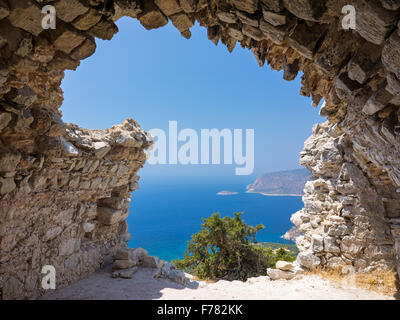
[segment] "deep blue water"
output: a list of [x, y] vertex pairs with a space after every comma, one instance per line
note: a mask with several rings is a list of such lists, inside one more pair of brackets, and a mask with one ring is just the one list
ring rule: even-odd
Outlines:
[[[130, 247], [143, 247], [151, 254], [166, 260], [170, 260], [182, 257], [191, 236], [199, 230], [203, 218], [208, 217], [215, 212], [220, 212], [222, 216], [229, 215], [233, 216], [233, 212], [245, 212], [242, 218], [250, 225], [264, 224], [265, 228], [258, 233], [257, 240], [265, 242], [292, 243], [280, 238], [292, 225], [289, 219], [292, 214], [301, 209], [303, 205], [301, 197], [273, 197], [256, 194], [244, 194], [246, 183], [242, 180], [224, 181], [220, 179], [190, 178], [178, 181], [146, 179], [139, 181], [140, 189], [133, 193], [130, 214], [128, 218], [129, 228], [131, 235]], [[222, 190], [227, 190], [240, 192], [236, 195], [220, 196], [216, 194]]]

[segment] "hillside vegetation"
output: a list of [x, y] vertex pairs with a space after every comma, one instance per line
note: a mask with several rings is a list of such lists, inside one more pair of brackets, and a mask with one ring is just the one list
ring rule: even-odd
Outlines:
[[274, 268], [277, 261], [282, 260], [292, 262], [297, 256], [293, 253], [284, 249], [276, 250], [270, 246], [260, 245], [256, 243], [256, 235], [258, 231], [264, 228], [263, 224], [255, 227], [247, 225], [241, 218], [243, 213], [234, 213], [234, 217], [225, 217], [221, 218], [219, 213], [214, 213], [211, 217], [204, 219], [199, 232], [193, 235], [191, 241], [188, 242], [188, 246], [183, 258], [172, 262], [176, 267], [201, 279], [213, 279], [240, 280], [244, 281], [251, 277], [262, 276], [266, 275], [267, 268]]

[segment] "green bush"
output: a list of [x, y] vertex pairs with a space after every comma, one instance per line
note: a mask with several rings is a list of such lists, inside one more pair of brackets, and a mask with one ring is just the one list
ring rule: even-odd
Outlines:
[[245, 224], [241, 217], [243, 213], [234, 213], [234, 217], [228, 217], [221, 218], [219, 213], [215, 213], [210, 217], [203, 220], [202, 229], [197, 233], [193, 235], [182, 260], [176, 260], [171, 262], [178, 268], [196, 276], [201, 279], [210, 279], [245, 280], [250, 277], [266, 275], [266, 268], [275, 267], [277, 260], [293, 261], [295, 258], [283, 249], [279, 249], [274, 253], [274, 249], [257, 245], [255, 237], [258, 231], [264, 228], [263, 224], [255, 227]]

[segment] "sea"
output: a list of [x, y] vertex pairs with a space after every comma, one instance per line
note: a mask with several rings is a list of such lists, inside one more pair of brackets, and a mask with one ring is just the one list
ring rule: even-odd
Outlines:
[[[150, 255], [154, 255], [168, 261], [182, 257], [187, 247], [187, 243], [193, 234], [201, 229], [202, 219], [210, 216], [217, 211], [223, 216], [233, 216], [233, 212], [243, 212], [242, 218], [246, 223], [255, 226], [261, 223], [266, 227], [257, 234], [257, 242], [270, 242], [286, 244], [293, 244], [293, 242], [282, 239], [282, 235], [293, 226], [290, 220], [291, 215], [303, 207], [302, 197], [292, 196], [265, 196], [260, 194], [246, 193], [246, 182], [242, 179], [229, 179], [200, 177], [175, 179], [161, 178], [151, 178], [139, 180], [140, 188], [132, 194], [130, 213], [128, 218], [129, 230], [131, 234], [131, 239], [128, 245], [133, 248], [141, 247], [147, 250]], [[216, 195], [223, 190], [227, 190], [239, 193], [234, 195]]]

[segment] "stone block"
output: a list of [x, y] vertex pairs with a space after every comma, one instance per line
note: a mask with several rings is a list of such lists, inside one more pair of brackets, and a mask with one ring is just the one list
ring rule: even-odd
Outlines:
[[382, 54], [382, 61], [384, 65], [387, 69], [388, 70], [393, 73], [400, 79], [400, 37], [398, 33], [394, 32], [386, 43], [383, 49]]
[[296, 275], [296, 273], [289, 271], [284, 271], [277, 269], [268, 268], [267, 270], [267, 274], [270, 278], [272, 280], [289, 280], [293, 279]]
[[42, 20], [44, 16], [41, 12], [41, 8], [32, 0], [9, 0], [9, 4], [11, 11], [8, 17], [8, 21], [9, 20], [13, 26], [20, 28], [36, 36], [37, 36], [44, 30], [42, 27]]
[[358, 240], [354, 235], [351, 235], [343, 237], [340, 248], [342, 252], [347, 253], [351, 255], [357, 255], [361, 250], [363, 246], [363, 240], [362, 242], [359, 238]]
[[253, 14], [254, 13], [257, 11], [259, 3], [259, 0], [231, 0], [232, 3], [235, 8], [241, 11], [242, 11]]
[[105, 207], [98, 207], [97, 212], [97, 218], [99, 222], [105, 225], [113, 225], [118, 223], [124, 220], [128, 217], [130, 211], [126, 210], [116, 210], [111, 208]]
[[87, 58], [94, 54], [94, 53], [96, 49], [96, 44], [94, 40], [90, 39], [86, 39], [81, 45], [72, 51], [70, 56], [75, 60], [82, 60]]
[[10, 11], [8, 5], [5, 1], [6, 0], [0, 0], [0, 20], [5, 18], [9, 15]]
[[125, 16], [133, 18], [137, 18], [138, 14], [142, 12], [139, 5], [135, 2], [114, 2], [115, 13], [113, 17], [114, 22]]
[[320, 252], [324, 251], [324, 240], [322, 236], [317, 234], [313, 234], [312, 236], [311, 243], [311, 249], [315, 252]]
[[[24, 87], [13, 90], [8, 94], [7, 93], [7, 98], [17, 104], [22, 105], [26, 107], [30, 107], [36, 100], [37, 96], [36, 92], [31, 88], [27, 86], [24, 86]], [[31, 123], [33, 120], [32, 115], [28, 116], [32, 119]]]
[[221, 12], [217, 12], [217, 14], [216, 14], [219, 20], [226, 23], [233, 24], [237, 22], [238, 18], [235, 14], [229, 12], [219, 11]]
[[32, 38], [30, 37], [26, 37], [22, 39], [22, 40], [19, 44], [18, 48], [16, 52], [19, 56], [24, 57], [28, 55], [32, 50], [33, 49]]
[[191, 13], [195, 12], [197, 8], [198, 0], [179, 0], [180, 7], [187, 13]]
[[331, 226], [328, 230], [328, 235], [331, 236], [337, 237], [346, 235], [348, 233], [348, 229], [346, 225], [340, 224], [339, 224]]
[[2, 294], [1, 298], [4, 300], [8, 300], [15, 299], [18, 297], [22, 297], [25, 296], [24, 291], [24, 284], [14, 277], [8, 277], [10, 278], [4, 280], [2, 290]]
[[146, 250], [142, 248], [137, 248], [133, 250], [133, 255], [138, 258], [141, 262], [147, 255], [148, 257], [148, 254]]
[[164, 261], [166, 263], [152, 276], [155, 278], [165, 278], [179, 284], [184, 285], [186, 284], [186, 277], [184, 272], [180, 270], [176, 270], [178, 269], [172, 264]]
[[341, 70], [347, 62], [350, 57], [350, 53], [357, 44], [358, 38], [351, 33], [337, 30], [337, 26], [332, 26], [324, 36], [324, 30], [321, 30], [322, 34], [321, 39], [324, 39], [321, 45], [318, 49], [315, 55], [315, 64], [330, 78], [336, 77]]
[[240, 21], [245, 25], [248, 25], [257, 28], [259, 27], [259, 19], [258, 15], [253, 15], [243, 12], [237, 11], [236, 14]]
[[62, 256], [66, 256], [70, 255], [76, 250], [79, 245], [80, 240], [72, 238], [71, 239], [67, 239], [63, 240], [59, 246], [59, 255]]
[[11, 172], [15, 171], [17, 167], [21, 160], [21, 155], [19, 154], [7, 153], [4, 152], [0, 153], [0, 172]]
[[284, 74], [283, 78], [287, 81], [291, 81], [295, 79], [297, 77], [299, 70], [299, 60], [297, 59], [292, 63], [289, 64], [285, 58], [284, 63]]
[[355, 93], [362, 88], [361, 84], [359, 82], [352, 80], [349, 78], [347, 73], [342, 73], [336, 80], [334, 84], [335, 88], [337, 89], [336, 92], [339, 95], [338, 89], [342, 91], [346, 94], [353, 94]]
[[385, 40], [389, 34], [394, 28], [399, 18], [399, 14], [396, 12], [387, 10], [382, 7], [377, 0], [371, 0], [367, 1], [357, 0], [355, 4], [357, 16], [356, 25], [356, 30], [363, 38], [372, 43], [378, 45], [382, 44]]
[[262, 41], [260, 40], [264, 39], [264, 35], [262, 31], [261, 31], [257, 28], [248, 25], [244, 25], [242, 29], [242, 31], [243, 35], [247, 36], [257, 41]]
[[137, 261], [131, 260], [115, 260], [114, 265], [115, 268], [118, 269], [128, 269], [133, 267], [137, 265]]
[[70, 54], [72, 50], [73, 50], [83, 43], [86, 39], [85, 36], [80, 33], [76, 30], [68, 26], [69, 25], [59, 23], [56, 30], [51, 30], [50, 36], [53, 42], [54, 47], [58, 50], [62, 51], [66, 54]]
[[101, 141], [97, 142], [94, 142], [93, 145], [93, 150], [97, 159], [101, 159], [102, 158], [111, 150], [111, 147], [107, 142]]
[[154, 268], [161, 269], [167, 262], [155, 256], [151, 256], [147, 255], [141, 259], [142, 265], [143, 267], [150, 268]]
[[262, 10], [263, 14], [264, 20], [274, 26], [278, 26], [285, 25], [287, 22], [287, 15], [284, 13], [277, 13], [265, 10], [265, 9]]
[[82, 228], [85, 233], [89, 233], [93, 232], [95, 227], [93, 223], [89, 223], [87, 222], [82, 224]]
[[227, 32], [229, 36], [239, 41], [243, 40], [244, 38], [242, 31], [239, 29], [238, 28], [238, 27], [233, 26], [228, 28]]
[[181, 8], [179, 3], [178, 0], [154, 0], [155, 3], [166, 16], [170, 16], [178, 13], [182, 11], [182, 8]]
[[340, 248], [336, 245], [336, 241], [334, 237], [325, 237], [324, 240], [324, 251], [331, 253], [340, 253]]
[[115, 34], [119, 31], [117, 26], [111, 21], [107, 20], [100, 20], [96, 25], [89, 30], [89, 33], [91, 36], [99, 38], [103, 40], [111, 40]]
[[181, 32], [183, 32], [191, 28], [194, 24], [194, 19], [190, 16], [189, 16], [184, 13], [180, 13], [170, 16], [170, 18], [174, 26]]
[[317, 256], [313, 255], [313, 253], [309, 251], [302, 251], [304, 252], [300, 252], [298, 256], [296, 261], [300, 264], [299, 265], [304, 267], [308, 269], [312, 269], [320, 265], [321, 264], [321, 260]]
[[356, 29], [361, 36], [371, 42], [378, 45], [382, 44], [393, 29], [394, 29], [399, 18], [399, 12], [386, 10], [379, 4], [377, 0], [371, 0], [369, 1], [358, 1], [356, 6], [357, 14], [357, 20]]
[[322, 37], [325, 35], [327, 30], [325, 26], [319, 25], [315, 25], [311, 28], [305, 23], [300, 23], [295, 29], [293, 33], [289, 38], [289, 45], [299, 53], [305, 57], [309, 59], [313, 59], [313, 57], [317, 48], [317, 45]]
[[316, 0], [283, 0], [284, 7], [294, 15], [302, 19], [311, 21], [315, 21], [322, 16], [326, 9], [324, 1]]
[[0, 21], [0, 48], [5, 46], [8, 45], [8, 49], [13, 52], [17, 50], [21, 41], [22, 41], [23, 37], [23, 31], [20, 29], [16, 28], [10, 24], [10, 22], [6, 19]]
[[141, 24], [148, 30], [159, 28], [168, 24], [168, 19], [159, 9], [152, 1], [145, 1], [143, 5], [143, 12], [138, 15], [138, 18]]
[[393, 95], [387, 91], [386, 90], [385, 88], [382, 88], [372, 95], [366, 103], [363, 109], [363, 112], [368, 115], [372, 115], [384, 109], [390, 102], [393, 98]]
[[292, 271], [294, 268], [293, 264], [289, 262], [285, 261], [278, 261], [276, 264], [276, 268], [283, 271]]
[[7, 126], [10, 122], [12, 118], [11, 114], [6, 112], [2, 112], [1, 114], [0, 112], [0, 131], [7, 127]]
[[73, 21], [73, 25], [76, 29], [86, 31], [90, 29], [96, 25], [101, 19], [102, 15], [98, 13], [98, 11], [94, 9], [90, 9], [88, 12], [80, 16], [80, 17]]
[[118, 249], [115, 255], [115, 260], [131, 260], [133, 256], [133, 250], [129, 248], [122, 248]]
[[342, 258], [338, 257], [333, 257], [329, 259], [328, 260], [326, 266], [331, 269], [336, 269], [344, 266], [345, 264]]
[[400, 7], [400, 2], [397, 0], [380, 0], [381, 3], [384, 8], [390, 10], [398, 10]]
[[60, 0], [54, 4], [56, 11], [57, 17], [67, 23], [71, 22], [79, 16], [85, 14], [89, 9], [90, 8], [85, 6], [78, 0]]
[[387, 83], [386, 90], [390, 93], [394, 95], [400, 96], [400, 81], [396, 76], [396, 75], [392, 73], [388, 73], [387, 78]]
[[53, 59], [48, 65], [49, 68], [53, 68], [56, 70], [76, 70], [77, 68], [80, 64], [80, 62], [75, 60], [71, 58], [66, 54], [60, 51], [57, 51]]
[[3, 195], [12, 192], [14, 189], [15, 191], [16, 185], [14, 179], [15, 178], [11, 178], [1, 179], [0, 177], [0, 186], [1, 184], [0, 190], [0, 194]]
[[284, 43], [286, 39], [289, 32], [290, 26], [288, 25], [283, 26], [275, 27], [262, 19], [260, 21], [260, 29], [270, 40], [276, 44], [280, 45]]
[[281, 12], [284, 8], [283, 9], [283, 4], [281, 0], [260, 0], [263, 9], [266, 10], [276, 12]]
[[362, 84], [366, 82], [374, 73], [375, 67], [380, 60], [382, 50], [381, 46], [378, 46], [368, 42], [366, 42], [357, 52], [350, 61], [348, 65], [348, 75], [350, 79], [355, 80]]
[[44, 241], [48, 241], [53, 239], [57, 237], [61, 233], [63, 229], [59, 226], [55, 226], [57, 227], [52, 227], [47, 230], [45, 234], [43, 239]]
[[114, 197], [99, 199], [98, 204], [102, 207], [107, 207], [112, 208], [118, 210], [123, 208], [124, 206], [124, 198], [122, 197], [115, 197], [114, 195]]
[[134, 274], [138, 271], [138, 267], [133, 267], [126, 270], [120, 271], [115, 271], [112, 273], [112, 277], [114, 278], [131, 279], [133, 278]]
[[212, 41], [215, 45], [217, 45], [220, 39], [220, 27], [218, 26], [207, 27], [207, 35], [208, 39]]

